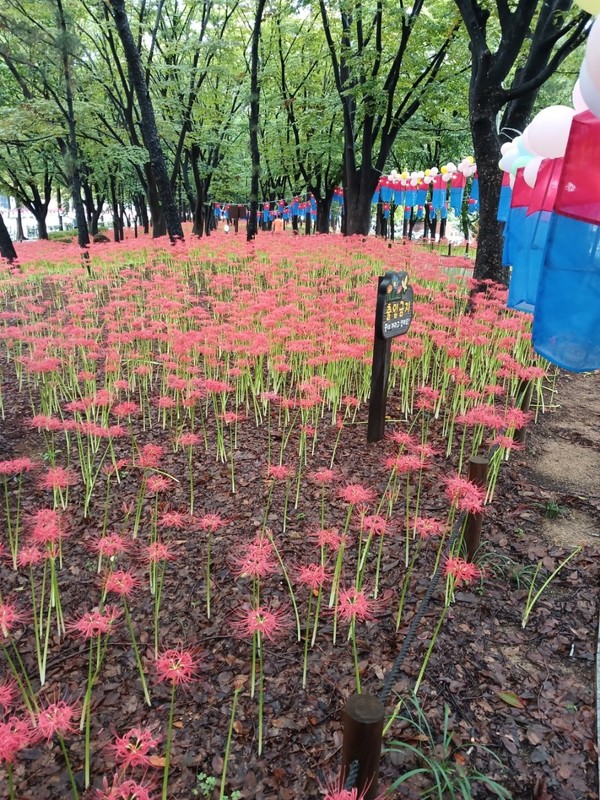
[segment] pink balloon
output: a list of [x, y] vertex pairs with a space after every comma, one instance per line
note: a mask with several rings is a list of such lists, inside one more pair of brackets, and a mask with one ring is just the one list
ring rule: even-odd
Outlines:
[[558, 158], [564, 156], [569, 135], [571, 125], [575, 110], [567, 106], [557, 105], [548, 107], [539, 112], [527, 128], [525, 140], [531, 152], [535, 155], [547, 158]]
[[584, 61], [583, 63], [587, 68], [590, 79], [598, 91], [600, 91], [600, 18], [597, 18], [591, 28], [587, 41]]

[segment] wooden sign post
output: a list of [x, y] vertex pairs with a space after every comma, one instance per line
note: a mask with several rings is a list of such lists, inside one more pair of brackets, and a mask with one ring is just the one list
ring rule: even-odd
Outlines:
[[375, 320], [375, 329], [367, 438], [367, 442], [376, 442], [383, 438], [385, 431], [385, 420], [389, 371], [392, 338], [408, 332], [413, 314], [413, 290], [408, 285], [408, 272], [389, 272], [379, 279]]

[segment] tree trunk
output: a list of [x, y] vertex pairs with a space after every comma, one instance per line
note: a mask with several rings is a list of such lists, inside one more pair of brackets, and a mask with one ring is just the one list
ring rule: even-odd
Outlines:
[[325, 191], [325, 197], [321, 197], [313, 191], [316, 198], [317, 207], [316, 228], [316, 232], [322, 234], [329, 234], [330, 230], [330, 218], [331, 206], [334, 193], [334, 187]]
[[374, 193], [377, 187], [379, 176], [375, 171], [371, 170], [372, 175], [367, 179], [361, 179], [360, 174], [350, 179], [344, 189], [346, 221], [345, 235], [361, 235], [365, 236], [369, 234], [371, 225], [372, 201]]
[[111, 175], [109, 182], [110, 188], [113, 223], [113, 230], [114, 242], [117, 243], [121, 241], [120, 230], [119, 214], [115, 180], [114, 175]]
[[38, 229], [38, 238], [44, 240], [48, 240], [48, 234], [46, 216], [46, 211], [36, 213], [34, 214], [36, 222]]
[[112, 9], [116, 27], [123, 46], [131, 82], [136, 94], [141, 114], [141, 127], [144, 140], [149, 156], [165, 218], [168, 235], [172, 240], [183, 239], [183, 232], [177, 209], [177, 205], [173, 192], [158, 134], [155, 117], [139, 52], [132, 35], [125, 7], [125, 0], [109, 0]]
[[62, 211], [61, 212], [62, 206], [62, 200], [60, 186], [57, 186], [56, 193], [57, 204], [58, 212], [58, 221], [59, 231], [63, 231], [64, 229]]
[[145, 234], [148, 234], [149, 230], [149, 223], [145, 195], [141, 194], [136, 194], [134, 197], [134, 203], [137, 215], [141, 222]]
[[8, 261], [9, 264], [17, 259], [17, 254], [5, 224], [1, 212], [0, 214], [0, 256]]
[[154, 175], [151, 164], [147, 162], [144, 166], [147, 182], [147, 199], [150, 210], [153, 238], [157, 238], [167, 234], [167, 228], [166, 221], [159, 198]]
[[482, 84], [481, 89], [472, 90], [470, 104], [471, 127], [475, 158], [477, 165], [479, 181], [479, 235], [474, 272], [474, 278], [479, 281], [489, 279], [504, 284], [508, 283], [508, 271], [502, 265], [503, 240], [501, 223], [497, 222], [497, 215], [502, 175], [498, 167], [500, 156], [500, 141], [496, 126], [498, 108], [486, 101], [486, 89]]
[[26, 238], [23, 227], [22, 218], [22, 209], [19, 207], [17, 207], [17, 230], [16, 237], [18, 242], [23, 242]]
[[260, 171], [259, 128], [260, 101], [259, 70], [259, 45], [261, 32], [262, 18], [266, 0], [256, 0], [256, 11], [252, 36], [251, 61], [250, 106], [249, 131], [251, 160], [252, 167], [251, 172], [250, 201], [249, 216], [247, 227], [247, 241], [253, 240], [257, 232], [258, 196], [259, 191]]
[[68, 167], [71, 179], [72, 196], [77, 224], [78, 245], [82, 248], [87, 248], [90, 241], [85, 212], [81, 197], [81, 178], [79, 166], [79, 154], [76, 135], [76, 128], [73, 97], [71, 72], [67, 46], [68, 39], [65, 16], [61, 0], [56, 0], [59, 25], [62, 34], [61, 43], [61, 51], [65, 89], [67, 112], [67, 118], [69, 134], [68, 139], [68, 152], [69, 162]]

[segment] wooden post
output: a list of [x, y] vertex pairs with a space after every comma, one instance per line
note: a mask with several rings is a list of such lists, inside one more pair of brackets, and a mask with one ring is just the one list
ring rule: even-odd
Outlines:
[[[472, 562], [480, 545], [483, 514], [479, 513], [472, 514], [470, 512], [467, 517], [464, 535], [464, 541], [466, 548], [467, 561]], [[470, 457], [469, 462], [468, 479], [473, 483], [480, 487], [485, 488], [487, 484], [487, 477], [489, 461], [484, 457]]]
[[360, 763], [356, 787], [358, 796], [367, 800], [373, 800], [377, 797], [380, 758], [385, 710], [380, 700], [370, 693], [350, 696], [343, 714], [342, 777], [346, 779], [351, 763], [356, 760]]
[[371, 389], [369, 405], [369, 412], [367, 434], [367, 441], [371, 443], [379, 441], [385, 437], [385, 421], [389, 370], [391, 355], [391, 339], [384, 340], [376, 337], [374, 341], [372, 367]]
[[[517, 398], [520, 398], [519, 405], [520, 409], [525, 413], [529, 411], [533, 390], [533, 381], [521, 380], [517, 393]], [[518, 444], [524, 444], [526, 439], [526, 428], [525, 426], [515, 431], [513, 435], [513, 441]]]

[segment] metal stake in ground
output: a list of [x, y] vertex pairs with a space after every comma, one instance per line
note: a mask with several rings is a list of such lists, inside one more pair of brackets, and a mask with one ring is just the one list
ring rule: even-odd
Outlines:
[[[464, 535], [464, 542], [466, 547], [467, 561], [472, 562], [476, 552], [480, 546], [482, 526], [483, 514], [480, 512], [476, 513], [469, 513], [467, 517]], [[469, 460], [469, 468], [468, 477], [470, 481], [480, 487], [485, 488], [487, 484], [487, 477], [489, 461], [486, 457], [473, 456]]]
[[413, 315], [413, 290], [408, 285], [408, 274], [404, 272], [387, 272], [384, 276], [379, 278], [375, 323], [375, 328], [367, 437], [367, 442], [376, 442], [383, 438], [385, 431], [385, 420], [389, 371], [391, 352], [391, 339], [408, 331]]
[[347, 775], [353, 762], [358, 760], [359, 766], [356, 784], [357, 795], [366, 800], [373, 800], [377, 797], [379, 768], [385, 711], [382, 703], [375, 695], [361, 694], [351, 696], [347, 703], [343, 716], [342, 776]]

